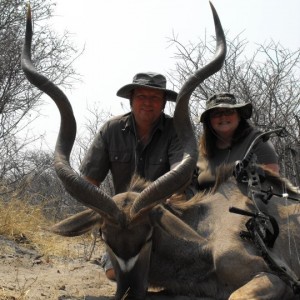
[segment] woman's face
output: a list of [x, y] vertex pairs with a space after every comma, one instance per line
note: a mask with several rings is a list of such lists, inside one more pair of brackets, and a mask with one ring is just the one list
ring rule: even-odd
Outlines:
[[211, 111], [209, 115], [210, 121], [211, 126], [218, 136], [225, 139], [228, 138], [232, 138], [233, 135], [238, 126], [240, 121], [240, 117], [236, 109], [222, 108], [218, 108], [211, 110]]

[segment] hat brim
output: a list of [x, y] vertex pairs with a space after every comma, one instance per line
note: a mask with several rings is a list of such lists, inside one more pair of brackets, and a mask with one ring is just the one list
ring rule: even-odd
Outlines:
[[249, 119], [252, 115], [252, 105], [249, 101], [249, 103], [236, 104], [232, 104], [222, 103], [216, 105], [208, 109], [201, 114], [200, 121], [201, 122], [203, 123], [209, 114], [210, 111], [216, 108], [233, 108], [237, 109], [242, 118], [247, 119]]
[[157, 87], [147, 85], [137, 84], [129, 84], [124, 86], [117, 91], [117, 96], [129, 99], [131, 98], [132, 92], [135, 88], [147, 88], [164, 91], [165, 92], [166, 100], [169, 101], [176, 102], [176, 99], [178, 94], [174, 91]]

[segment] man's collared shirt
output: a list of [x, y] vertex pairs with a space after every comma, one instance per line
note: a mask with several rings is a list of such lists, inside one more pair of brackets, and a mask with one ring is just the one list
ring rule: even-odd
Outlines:
[[112, 174], [113, 182], [116, 194], [126, 191], [134, 173], [136, 173], [148, 180], [153, 181], [167, 172], [180, 162], [183, 154], [181, 145], [177, 137], [173, 123], [173, 119], [165, 114], [162, 114], [159, 121], [154, 128], [146, 146], [139, 141], [135, 132], [135, 125], [132, 113], [127, 114], [113, 118], [104, 124], [96, 136], [84, 159], [80, 169], [82, 174], [89, 177], [102, 182], [110, 170]]

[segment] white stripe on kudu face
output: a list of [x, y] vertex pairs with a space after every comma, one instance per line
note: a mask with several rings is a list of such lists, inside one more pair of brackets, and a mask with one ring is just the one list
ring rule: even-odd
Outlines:
[[132, 270], [136, 263], [140, 255], [144, 250], [147, 247], [152, 247], [152, 241], [151, 239], [153, 231], [153, 229], [152, 227], [147, 237], [146, 242], [145, 244], [137, 255], [128, 259], [129, 260], [125, 260], [119, 257], [113, 252], [111, 248], [110, 249], [113, 253], [119, 265], [122, 272], [129, 272]]
[[139, 257], [140, 253], [140, 252], [135, 256], [130, 258], [127, 260], [125, 260], [116, 255], [114, 251], [107, 245], [106, 245], [107, 247], [111, 252], [115, 258], [119, 265], [121, 270], [124, 272], [128, 272], [132, 270], [132, 269], [136, 263]]
[[115, 255], [116, 260], [117, 260], [121, 270], [124, 272], [128, 272], [131, 271], [135, 264], [138, 259], [140, 253], [137, 254], [137, 255], [131, 258], [126, 261], [125, 261], [121, 258]]

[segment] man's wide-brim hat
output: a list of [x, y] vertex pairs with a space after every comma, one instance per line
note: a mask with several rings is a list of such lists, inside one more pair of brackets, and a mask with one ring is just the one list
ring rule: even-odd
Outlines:
[[251, 117], [252, 113], [252, 104], [249, 102], [237, 101], [237, 100], [233, 94], [229, 93], [220, 93], [212, 95], [207, 101], [206, 104], [206, 109], [202, 114], [199, 121], [203, 123], [206, 120], [209, 115], [210, 111], [217, 108], [231, 108], [237, 109], [238, 112], [241, 117], [241, 118], [248, 119]]
[[166, 88], [166, 78], [162, 75], [157, 73], [151, 72], [147, 72], [143, 73], [139, 73], [134, 76], [132, 84], [128, 84], [124, 86], [117, 91], [117, 96], [129, 99], [131, 98], [133, 90], [136, 88], [140, 88], [142, 87], [155, 89], [160, 90], [165, 92], [165, 96], [167, 101], [171, 101], [175, 102], [177, 97], [177, 93], [174, 91], [167, 89]]

